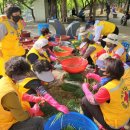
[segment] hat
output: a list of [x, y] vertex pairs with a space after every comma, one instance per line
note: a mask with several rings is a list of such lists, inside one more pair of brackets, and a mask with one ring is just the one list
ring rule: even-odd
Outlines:
[[40, 39], [39, 39], [34, 43], [33, 48], [38, 49], [36, 50], [40, 49], [45, 46], [48, 45], [48, 40], [44, 38]]
[[111, 56], [107, 53], [102, 54], [100, 57], [99, 55], [97, 62], [96, 60], [96, 65], [100, 68], [105, 68], [104, 60], [109, 57]]
[[117, 45], [118, 43], [118, 35], [114, 34], [108, 34], [107, 38], [104, 38], [103, 41], [112, 43], [113, 44]]
[[105, 65], [104, 60], [98, 60], [97, 59], [96, 64], [99, 68], [105, 68]]
[[47, 71], [43, 71], [40, 73], [39, 74], [36, 70], [35, 73], [39, 79], [46, 82], [50, 82], [54, 80], [54, 77], [51, 71], [52, 70]]

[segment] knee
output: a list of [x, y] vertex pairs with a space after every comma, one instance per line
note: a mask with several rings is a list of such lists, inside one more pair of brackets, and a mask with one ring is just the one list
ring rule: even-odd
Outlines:
[[85, 96], [84, 96], [81, 101], [81, 105], [83, 106], [87, 106], [85, 107], [89, 106], [90, 103], [89, 102], [86, 98]]
[[44, 118], [39, 116], [35, 116], [37, 117], [32, 117], [32, 119], [35, 125], [38, 126], [44, 126], [45, 122]]

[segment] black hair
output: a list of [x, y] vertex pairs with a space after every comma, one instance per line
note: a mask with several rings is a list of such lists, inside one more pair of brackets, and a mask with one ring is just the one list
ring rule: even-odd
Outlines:
[[41, 34], [44, 36], [49, 33], [49, 29], [48, 28], [44, 28], [41, 30]]
[[31, 71], [31, 67], [30, 66], [25, 59], [26, 58], [20, 57], [14, 57], [12, 58], [8, 61], [5, 63], [5, 71], [6, 75], [10, 77], [11, 78], [14, 76], [22, 76], [26, 74]]
[[47, 60], [38, 60], [38, 61], [34, 63], [32, 67], [33, 67], [33, 70], [39, 72], [37, 73], [41, 73], [43, 71], [48, 71], [52, 69], [52, 67], [51, 63]]
[[118, 59], [110, 58], [110, 57], [106, 59], [105, 58], [106, 72], [106, 73], [110, 75], [108, 76], [112, 79], [115, 79], [120, 80], [120, 79], [124, 74], [124, 67], [122, 61]]
[[6, 15], [8, 16], [6, 17], [10, 19], [12, 14], [16, 12], [20, 12], [21, 15], [21, 9], [19, 7], [15, 6], [11, 7], [7, 10], [7, 11]]

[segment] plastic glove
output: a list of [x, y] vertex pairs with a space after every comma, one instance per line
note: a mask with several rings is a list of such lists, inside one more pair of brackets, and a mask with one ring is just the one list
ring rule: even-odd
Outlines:
[[93, 79], [97, 81], [98, 82], [102, 81], [101, 80], [101, 77], [98, 75], [94, 73], [88, 73], [86, 76], [86, 78], [91, 79]]
[[64, 114], [68, 114], [69, 112], [68, 108], [64, 105], [61, 105], [57, 107], [57, 110], [63, 112]]
[[28, 112], [29, 112], [31, 116], [43, 116], [44, 115], [42, 111], [41, 112], [40, 108], [38, 104], [35, 104], [33, 107], [28, 110]]
[[93, 90], [97, 90], [98, 89], [98, 85], [97, 84], [93, 86], [92, 85]]
[[50, 57], [51, 61], [56, 61], [57, 59], [57, 58], [51, 55]]
[[89, 88], [89, 84], [87, 83], [83, 83], [82, 85], [82, 89], [85, 95], [85, 96], [87, 99], [91, 104], [95, 104], [95, 102], [93, 94], [90, 92], [88, 88]]
[[25, 101], [38, 103], [39, 102], [42, 100], [41, 97], [36, 96], [27, 94], [28, 93], [24, 93], [22, 96], [22, 100]]
[[58, 110], [64, 113], [65, 114], [67, 114], [69, 111], [67, 107], [63, 105], [60, 105], [50, 94], [46, 93], [43, 97], [43, 101], [44, 100], [50, 104], [50, 105], [54, 107]]

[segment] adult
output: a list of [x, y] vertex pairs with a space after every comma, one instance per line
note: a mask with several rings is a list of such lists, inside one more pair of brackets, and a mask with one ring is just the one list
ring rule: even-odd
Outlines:
[[109, 16], [111, 9], [110, 11], [110, 6], [107, 2], [106, 4], [106, 11], [107, 17], [107, 21], [109, 21]]
[[108, 37], [102, 40], [106, 42], [106, 45], [104, 49], [111, 57], [120, 59], [124, 62], [126, 62], [126, 52], [124, 47], [118, 40], [118, 35], [114, 34], [110, 34], [107, 36]]
[[76, 11], [74, 7], [72, 10], [72, 16], [75, 15], [76, 15]]
[[19, 42], [19, 37], [20, 39], [21, 32], [23, 28], [22, 24], [20, 20], [21, 20], [21, 9], [18, 7], [15, 6], [11, 7], [7, 10], [6, 15], [7, 16], [1, 16], [0, 21], [0, 45], [1, 43], [0, 48], [0, 58], [3, 58], [3, 64], [1, 67], [4, 68], [4, 67], [2, 67], [3, 66], [4, 66], [4, 61], [5, 62], [11, 58], [11, 57], [16, 56], [21, 56], [25, 54], [25, 50], [24, 49]]
[[[84, 114], [93, 120], [94, 117], [105, 129], [112, 130], [118, 130], [123, 127], [123, 126], [129, 122], [129, 114], [128, 114], [130, 111], [129, 101], [128, 90], [127, 86], [124, 84], [124, 80], [120, 78], [122, 77], [124, 73], [124, 69], [123, 64], [119, 59], [107, 58], [105, 61], [103, 66], [101, 67], [100, 68], [99, 73], [102, 78], [100, 81], [99, 89], [96, 94], [92, 94], [89, 89], [89, 85], [85, 83], [85, 84], [82, 85], [82, 88], [85, 94], [85, 96], [82, 100], [82, 107]], [[89, 75], [86, 76], [89, 77]]]
[[35, 42], [33, 46], [29, 51], [27, 54], [26, 59], [27, 57], [27, 62], [28, 60], [30, 64], [34, 64], [37, 60], [48, 60], [50, 63], [50, 59], [48, 53], [46, 51], [48, 47], [48, 40], [44, 38], [43, 39], [39, 39]]
[[27, 72], [30, 71], [30, 66], [22, 57], [16, 58], [12, 58], [8, 61], [5, 64], [5, 70], [6, 76], [3, 76], [1, 80], [0, 78], [0, 116], [0, 129], [3, 130], [30, 130], [28, 129], [35, 130], [41, 130], [43, 129], [44, 119], [41, 117], [33, 117], [31, 116], [35, 113], [32, 112], [32, 108], [30, 109], [25, 109], [25, 107], [23, 108], [20, 94], [18, 90], [18, 86], [15, 83], [22, 79]]
[[102, 36], [101, 43], [101, 44], [104, 48], [106, 44], [102, 39], [107, 37], [107, 35], [113, 33], [113, 34], [117, 34], [118, 35], [119, 34], [119, 30], [117, 26], [113, 23], [106, 21], [102, 21], [96, 20], [94, 26], [95, 33], [93, 34], [95, 35], [94, 40], [95, 42], [99, 41]]

